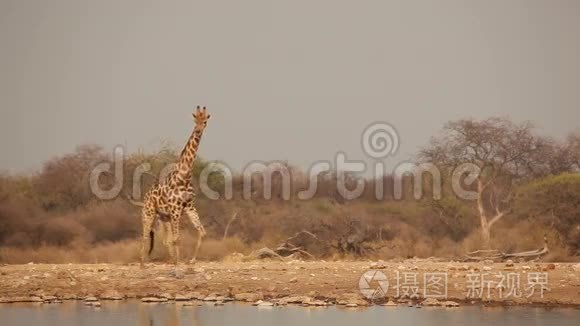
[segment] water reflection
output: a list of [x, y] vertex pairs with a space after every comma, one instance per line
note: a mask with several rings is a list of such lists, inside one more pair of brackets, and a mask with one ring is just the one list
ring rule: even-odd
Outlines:
[[273, 324], [277, 326], [292, 325], [306, 326], [311, 325], [333, 325], [394, 324], [465, 325], [475, 326], [492, 324], [513, 325], [531, 324], [540, 325], [577, 325], [580, 318], [580, 309], [560, 308], [555, 309], [515, 307], [511, 308], [493, 307], [466, 307], [450, 309], [441, 308], [385, 307], [380, 306], [361, 309], [349, 309], [336, 307], [314, 308], [307, 308], [292, 306], [263, 309], [243, 304], [227, 304], [221, 308], [210, 305], [194, 306], [185, 306], [176, 303], [156, 304], [144, 304], [138, 301], [127, 302], [102, 302], [102, 308], [85, 307], [82, 302], [66, 302], [62, 304], [36, 304], [0, 305], [0, 325], [46, 325], [71, 326], [75, 325], [98, 326], [136, 325], [141, 326], [215, 325], [228, 324], [260, 326]]
[[201, 325], [198, 318], [197, 309], [199, 307], [189, 306], [184, 306], [181, 304], [172, 304], [137, 304], [137, 306], [139, 326], [176, 326], [189, 325], [194, 326]]

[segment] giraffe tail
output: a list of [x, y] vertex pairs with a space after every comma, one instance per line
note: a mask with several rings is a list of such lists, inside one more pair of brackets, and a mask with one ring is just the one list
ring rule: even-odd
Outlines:
[[152, 255], [151, 254], [153, 250], [154, 244], [154, 232], [152, 229], [150, 232], [150, 244], [149, 248], [148, 255]]

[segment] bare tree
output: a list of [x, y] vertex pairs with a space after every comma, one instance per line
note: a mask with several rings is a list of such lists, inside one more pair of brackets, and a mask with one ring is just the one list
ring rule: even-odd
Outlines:
[[576, 172], [580, 171], [580, 131], [577, 132], [570, 135], [569, 136], [567, 142], [567, 150], [569, 151], [573, 166]]
[[222, 240], [226, 240], [226, 239], [228, 236], [228, 232], [231, 225], [236, 219], [238, 217], [239, 211], [235, 211], [232, 216], [231, 218], [226, 225], [224, 231]]
[[473, 204], [479, 218], [483, 245], [487, 248], [491, 248], [490, 237], [492, 226], [509, 213], [512, 200], [514, 185], [527, 179], [563, 170], [570, 170], [570, 164], [559, 160], [560, 155], [568, 157], [562, 147], [554, 141], [534, 135], [532, 123], [527, 122], [516, 124], [505, 118], [490, 118], [479, 121], [472, 119], [453, 121], [446, 124], [441, 135], [433, 138], [428, 146], [421, 150], [419, 156], [420, 160], [434, 163], [444, 170], [449, 171], [460, 164], [471, 163], [479, 167], [480, 172], [473, 186], [473, 190], [478, 194]]

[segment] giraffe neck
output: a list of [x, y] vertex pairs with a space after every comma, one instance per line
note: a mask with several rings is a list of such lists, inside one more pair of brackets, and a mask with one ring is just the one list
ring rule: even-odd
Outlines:
[[188, 141], [182, 151], [176, 166], [176, 172], [173, 176], [172, 181], [176, 183], [186, 184], [190, 182], [191, 176], [191, 169], [194, 162], [197, 156], [197, 151], [203, 134], [204, 128], [203, 126], [197, 126], [197, 124]]

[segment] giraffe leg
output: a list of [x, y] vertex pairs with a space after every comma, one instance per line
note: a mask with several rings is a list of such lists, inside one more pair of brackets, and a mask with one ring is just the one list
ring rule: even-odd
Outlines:
[[171, 231], [171, 244], [173, 248], [173, 259], [175, 267], [178, 265], [180, 256], [179, 244], [180, 234], [179, 226], [181, 214], [181, 210], [174, 210], [171, 215], [170, 225]]
[[170, 256], [172, 261], [174, 260], [174, 249], [172, 245], [173, 235], [171, 224], [170, 222], [162, 222], [162, 224], [164, 232], [164, 245], [165, 245]]
[[153, 247], [153, 226], [155, 219], [155, 210], [149, 206], [144, 206], [142, 212], [142, 241], [141, 252], [140, 267], [144, 269], [144, 264], [147, 257], [150, 253]]
[[198, 236], [196, 245], [193, 257], [190, 261], [190, 263], [195, 263], [198, 252], [202, 242], [203, 237], [205, 236], [206, 232], [203, 226], [200, 221], [198, 213], [193, 204], [189, 204], [184, 211], [192, 223], [194, 227], [198, 232]]

